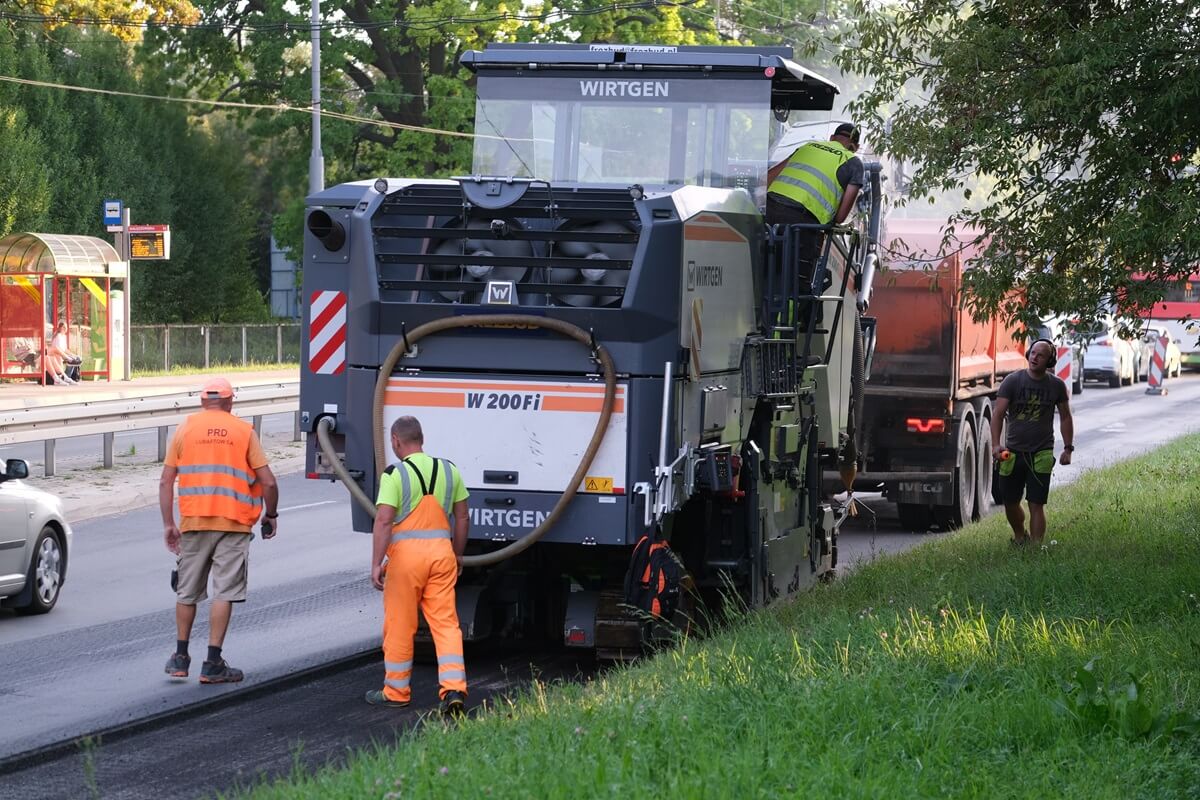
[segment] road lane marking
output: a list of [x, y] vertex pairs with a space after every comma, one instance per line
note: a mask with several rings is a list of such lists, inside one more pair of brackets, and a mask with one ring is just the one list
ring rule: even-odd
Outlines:
[[328, 504], [332, 504], [338, 502], [330, 500], [331, 501], [323, 501], [278, 509], [279, 513], [296, 510], [320, 506]]

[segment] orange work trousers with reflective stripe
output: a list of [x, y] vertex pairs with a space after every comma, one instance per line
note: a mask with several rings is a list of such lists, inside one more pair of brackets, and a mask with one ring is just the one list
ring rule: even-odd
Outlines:
[[467, 692], [462, 634], [457, 616], [454, 590], [457, 578], [457, 563], [450, 540], [446, 539], [403, 539], [390, 544], [384, 582], [383, 650], [385, 663], [385, 697], [402, 702], [411, 700], [410, 682], [413, 664], [414, 638], [418, 623], [418, 608], [423, 612], [434, 641], [438, 664], [440, 699], [449, 691]]

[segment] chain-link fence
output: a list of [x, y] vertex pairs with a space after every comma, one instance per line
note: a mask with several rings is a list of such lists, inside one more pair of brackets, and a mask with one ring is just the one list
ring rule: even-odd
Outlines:
[[173, 367], [206, 368], [211, 366], [286, 363], [298, 363], [300, 359], [300, 322], [278, 324], [186, 325], [132, 326], [131, 341], [132, 370], [149, 371], [169, 370]]

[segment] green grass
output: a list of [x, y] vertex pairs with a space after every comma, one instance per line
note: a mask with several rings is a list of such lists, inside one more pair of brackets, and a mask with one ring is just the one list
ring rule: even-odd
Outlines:
[[1045, 551], [1013, 551], [1001, 514], [950, 537], [868, 565], [835, 584], [819, 587], [778, 608], [751, 614], [708, 641], [687, 641], [649, 661], [607, 673], [584, 685], [541, 685], [454, 729], [435, 724], [407, 737], [397, 749], [363, 753], [342, 770], [329, 769], [256, 789], [253, 798], [573, 798], [577, 797], [744, 798], [1200, 798], [1200, 603], [1200, 526], [1196, 511], [1196, 466], [1200, 461], [1200, 437], [1191, 437], [1141, 459], [1084, 476], [1075, 486], [1054, 492]]
[[137, 369], [132, 372], [132, 377], [159, 377], [179, 375], [206, 374], [226, 374], [274, 370], [291, 370], [299, 372], [299, 364], [295, 362], [284, 363], [268, 362], [257, 362], [244, 365], [237, 364], [213, 365], [208, 368], [183, 365], [175, 365], [169, 370], [145, 370]]

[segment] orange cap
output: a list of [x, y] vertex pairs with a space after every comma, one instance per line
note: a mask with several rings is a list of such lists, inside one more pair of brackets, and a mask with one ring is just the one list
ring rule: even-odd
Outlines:
[[221, 377], [216, 377], [207, 381], [203, 386], [201, 390], [201, 399], [219, 399], [232, 398], [234, 394], [233, 389], [229, 381]]

